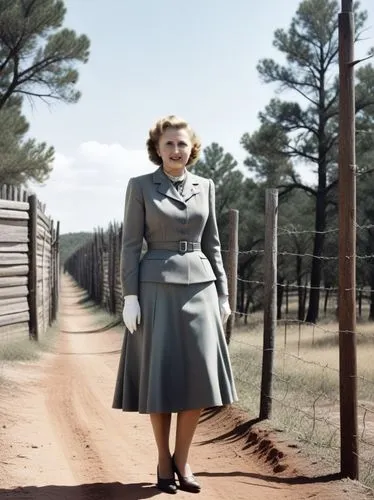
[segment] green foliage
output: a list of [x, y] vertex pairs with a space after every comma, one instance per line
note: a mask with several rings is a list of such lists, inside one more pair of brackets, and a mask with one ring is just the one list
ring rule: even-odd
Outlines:
[[[297, 100], [289, 102], [274, 98], [260, 115], [261, 128], [251, 139], [246, 133], [241, 142], [250, 155], [246, 162], [247, 166], [261, 171], [256, 164], [259, 156], [263, 156], [263, 151], [258, 152], [259, 144], [264, 136], [263, 144], [266, 151], [291, 159], [301, 160], [307, 164], [316, 164], [318, 171], [318, 186], [328, 194], [329, 169], [336, 169], [337, 157], [339, 88], [338, 83], [338, 23], [339, 3], [335, 0], [302, 0], [288, 30], [278, 29], [274, 35], [274, 45], [285, 57], [286, 62], [284, 66], [271, 59], [262, 59], [258, 65], [258, 70], [264, 82], [277, 84], [280, 91], [290, 91], [294, 93]], [[365, 116], [365, 110], [372, 108], [374, 101], [374, 68], [369, 65], [357, 70], [357, 113]], [[355, 16], [357, 39], [364, 29], [367, 19], [367, 11], [359, 11], [358, 1], [355, 5]], [[303, 189], [303, 185], [291, 177], [287, 182]], [[271, 139], [266, 141], [267, 135]]]
[[197, 162], [193, 167], [192, 171], [196, 174], [204, 177], [213, 179], [216, 187], [216, 204], [217, 216], [220, 217], [231, 205], [237, 198], [237, 194], [243, 180], [243, 175], [240, 171], [236, 170], [237, 163], [230, 153], [225, 153], [222, 147], [215, 142], [203, 150], [204, 159]]
[[11, 96], [15, 94], [25, 95], [31, 98], [56, 99], [71, 103], [77, 102], [81, 93], [74, 88], [78, 78], [76, 63], [85, 63], [88, 59], [90, 42], [85, 35], [77, 36], [75, 32], [62, 27], [66, 11], [63, 0], [0, 0], [0, 71], [2, 75], [0, 90], [0, 108], [4, 106]]
[[241, 139], [241, 144], [249, 155], [245, 160], [244, 163], [253, 174], [257, 180], [264, 182], [267, 187], [275, 187], [284, 182], [291, 176], [296, 176], [289, 158], [282, 152], [287, 141], [287, 137], [285, 133], [281, 128], [270, 123], [264, 123], [260, 128], [251, 135], [246, 132]]
[[93, 236], [93, 232], [79, 232], [75, 233], [68, 233], [60, 235], [60, 260], [62, 266], [68, 258], [76, 251], [81, 247], [92, 240]]
[[[338, 141], [339, 86], [338, 75], [338, 56], [339, 52], [338, 17], [340, 6], [336, 0], [302, 0], [288, 30], [278, 29], [274, 35], [274, 45], [286, 59], [283, 65], [271, 59], [262, 59], [258, 65], [258, 71], [264, 82], [276, 84], [279, 90], [291, 92], [295, 98], [292, 102], [273, 97], [260, 116], [260, 129], [252, 135], [244, 134], [241, 142], [248, 154], [245, 164], [258, 178], [283, 188], [283, 195], [299, 188], [315, 199], [315, 219], [314, 224], [315, 234], [312, 253], [316, 256], [311, 262], [311, 291], [307, 320], [313, 322], [318, 319], [319, 290], [323, 268], [320, 257], [324, 252], [326, 239], [324, 235], [328, 223], [329, 209], [336, 204]], [[361, 135], [358, 144], [362, 161], [368, 163], [365, 154], [370, 157], [373, 145], [374, 127], [374, 68], [369, 65], [358, 69], [357, 74], [357, 125], [367, 136]], [[317, 171], [317, 185], [312, 187], [297, 177], [293, 169], [296, 161], [309, 165]], [[359, 10], [359, 2], [354, 4], [355, 27], [358, 40], [365, 27], [368, 13]]]
[[237, 163], [230, 153], [225, 153], [223, 148], [216, 143], [213, 143], [203, 150], [203, 159], [197, 162], [192, 169], [193, 172], [204, 177], [213, 179], [216, 187], [216, 210], [218, 223], [223, 247], [227, 249], [228, 243], [228, 227], [229, 209], [235, 209], [239, 210], [242, 219], [240, 223], [246, 229], [241, 232], [240, 239], [240, 244], [244, 245], [248, 244], [248, 229], [251, 235], [253, 233], [246, 223], [246, 215], [251, 204], [257, 198], [255, 194], [256, 190], [256, 185], [254, 181], [250, 179], [245, 179], [244, 175], [237, 169]]
[[54, 150], [43, 143], [38, 143], [33, 139], [25, 138], [29, 126], [22, 113], [22, 99], [26, 96], [30, 101], [38, 97], [44, 101], [59, 100], [68, 103], [76, 103], [81, 94], [76, 88], [78, 78], [77, 63], [85, 63], [88, 59], [90, 42], [84, 34], [79, 36], [73, 31], [62, 27], [66, 11], [63, 0], [0, 0], [0, 179], [0, 183], [19, 185], [26, 184], [28, 180], [43, 182], [47, 179], [52, 169]]
[[46, 146], [46, 143], [38, 143], [33, 139], [24, 140], [24, 136], [28, 130], [29, 126], [25, 119], [21, 114], [21, 104], [19, 98], [13, 98], [1, 109], [0, 114], [0, 184], [7, 184], [20, 185], [24, 184], [29, 180], [33, 180], [39, 182], [43, 182], [47, 177], [52, 169], [51, 165], [54, 155], [54, 148]]

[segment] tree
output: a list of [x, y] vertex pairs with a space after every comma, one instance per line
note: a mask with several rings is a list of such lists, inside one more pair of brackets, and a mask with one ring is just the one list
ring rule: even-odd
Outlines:
[[12, 96], [16, 94], [30, 98], [55, 99], [70, 103], [77, 102], [81, 93], [74, 88], [79, 74], [75, 67], [77, 62], [87, 63], [89, 52], [89, 40], [85, 35], [77, 36], [74, 31], [62, 27], [66, 11], [63, 0], [0, 0], [0, 74], [2, 75], [0, 87], [0, 110]]
[[32, 101], [38, 98], [46, 102], [53, 100], [74, 103], [78, 101], [81, 93], [75, 88], [78, 77], [76, 63], [87, 63], [89, 52], [89, 40], [85, 35], [77, 36], [74, 31], [62, 27], [66, 11], [62, 0], [0, 0], [0, 179], [0, 183], [17, 184], [24, 184], [30, 179], [40, 182], [46, 180], [52, 168], [54, 149], [43, 143], [38, 143], [33, 139], [25, 139], [29, 126], [21, 111], [24, 97]]
[[75, 233], [68, 233], [60, 235], [60, 259], [61, 265], [65, 264], [68, 258], [73, 254], [80, 248], [86, 244], [92, 241], [94, 233], [90, 232], [77, 232]]
[[0, 110], [0, 184], [6, 184], [19, 185], [24, 184], [29, 180], [33, 180], [39, 182], [43, 182], [47, 177], [52, 169], [51, 164], [54, 155], [54, 151], [52, 147], [48, 147], [45, 143], [38, 143], [33, 139], [24, 140], [24, 136], [28, 130], [29, 126], [27, 122], [21, 113], [21, 98], [13, 98]]
[[[315, 231], [311, 269], [311, 290], [306, 320], [313, 323], [318, 319], [319, 305], [319, 290], [322, 274], [322, 260], [327, 220], [327, 210], [331, 201], [331, 192], [337, 185], [336, 167], [337, 159], [338, 127], [338, 102], [339, 88], [337, 75], [338, 71], [338, 20], [339, 6], [337, 0], [302, 0], [287, 32], [282, 29], [275, 30], [274, 45], [287, 59], [284, 66], [271, 59], [260, 60], [258, 70], [264, 82], [278, 84], [281, 90], [291, 91], [297, 95], [297, 100], [289, 102], [274, 98], [260, 115], [261, 133], [271, 130], [278, 130], [276, 137], [280, 139], [271, 143], [278, 153], [286, 157], [293, 162], [297, 161], [316, 167], [318, 181], [316, 186], [309, 186], [296, 176], [292, 170], [287, 170], [287, 179], [278, 185], [288, 192], [299, 188], [313, 196], [315, 203]], [[374, 70], [371, 65], [357, 71], [357, 110], [358, 116], [374, 103]], [[365, 26], [368, 14], [364, 11], [359, 11], [358, 1], [355, 5], [355, 19], [358, 39]], [[242, 137], [243, 144], [247, 143], [246, 136]]]
[[216, 143], [212, 144], [204, 149], [202, 158], [192, 168], [193, 172], [204, 177], [213, 179], [216, 187], [216, 207], [217, 219], [223, 252], [227, 251], [229, 234], [228, 221], [229, 209], [237, 209], [239, 213], [240, 228], [239, 239], [239, 248], [246, 250], [239, 254], [238, 265], [239, 282], [238, 287], [238, 308], [240, 312], [247, 313], [250, 303], [254, 303], [256, 288], [246, 281], [252, 279], [255, 268], [255, 264], [259, 259], [260, 254], [255, 252], [251, 253], [259, 243], [263, 241], [263, 233], [264, 209], [257, 185], [252, 179], [244, 178], [243, 174], [237, 169], [237, 162], [230, 153], [225, 153], [223, 148]]
[[217, 219], [223, 246], [227, 246], [228, 238], [227, 224], [228, 220], [228, 209], [236, 207], [244, 177], [240, 171], [236, 170], [237, 166], [237, 162], [230, 153], [225, 153], [223, 148], [218, 143], [213, 143], [204, 149], [202, 158], [190, 169], [196, 174], [213, 180], [216, 188], [216, 209]]
[[[279, 232], [278, 243], [279, 253], [277, 269], [278, 295], [277, 305], [278, 309], [277, 316], [281, 319], [283, 294], [288, 282], [295, 282], [298, 298], [298, 319], [304, 319], [306, 292], [306, 288], [303, 279], [307, 274], [307, 267], [310, 259], [302, 255], [306, 253], [311, 253], [310, 243], [311, 235], [308, 231], [312, 223], [311, 218], [312, 206], [309, 194], [302, 191], [284, 192], [279, 197]], [[259, 130], [252, 134], [244, 134], [241, 140], [241, 144], [249, 155], [245, 160], [245, 164], [254, 175], [258, 182], [259, 190], [264, 196], [266, 188], [273, 188], [287, 181], [291, 176], [300, 181], [289, 158], [282, 151], [282, 147], [286, 140], [286, 135], [280, 128], [268, 123], [261, 126]]]
[[240, 143], [249, 155], [243, 162], [254, 175], [256, 179], [263, 183], [265, 187], [273, 188], [284, 182], [291, 176], [296, 176], [292, 163], [285, 153], [283, 153], [283, 147], [287, 140], [287, 135], [281, 128], [276, 125], [267, 122], [262, 124], [258, 131], [254, 132], [252, 135], [245, 133], [242, 137]]

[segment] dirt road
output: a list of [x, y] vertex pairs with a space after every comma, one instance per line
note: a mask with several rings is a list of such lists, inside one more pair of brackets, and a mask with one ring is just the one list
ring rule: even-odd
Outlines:
[[[84, 302], [84, 293], [65, 276], [62, 281], [59, 334], [55, 352], [44, 354], [37, 363], [18, 363], [3, 367], [2, 375], [8, 381], [0, 387], [0, 499], [35, 500], [134, 500], [171, 496], [159, 492], [154, 486], [156, 463], [156, 453], [148, 417], [110, 409], [122, 335], [120, 327], [94, 333], [76, 333], [98, 330], [98, 318], [95, 308]], [[191, 465], [203, 487], [199, 497], [204, 500], [291, 499], [317, 498], [322, 499], [367, 498], [358, 486], [348, 481], [339, 481], [335, 476], [321, 475], [300, 458], [296, 450], [285, 443], [277, 442], [267, 432], [248, 422], [248, 418], [238, 409], [233, 408], [222, 412], [205, 412], [201, 419], [191, 453]], [[191, 498], [191, 494], [179, 491], [177, 495], [179, 499]]]

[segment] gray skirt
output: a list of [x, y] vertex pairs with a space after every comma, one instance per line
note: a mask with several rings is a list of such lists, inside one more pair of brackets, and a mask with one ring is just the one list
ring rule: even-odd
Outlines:
[[237, 398], [229, 357], [219, 310], [219, 306], [215, 282], [209, 282], [186, 285], [165, 283], [140, 282], [139, 300], [142, 313], [141, 324], [132, 335], [126, 328], [120, 359], [112, 407], [126, 411], [135, 411], [142, 413], [179, 412], [179, 411], [225, 405], [234, 402]]

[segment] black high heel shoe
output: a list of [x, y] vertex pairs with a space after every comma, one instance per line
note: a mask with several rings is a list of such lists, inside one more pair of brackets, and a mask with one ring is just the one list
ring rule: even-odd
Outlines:
[[172, 478], [160, 478], [159, 475], [159, 469], [157, 466], [157, 485], [156, 483], [157, 488], [166, 493], [172, 494], [176, 494], [177, 492], [177, 487], [175, 481], [174, 474]]
[[191, 476], [183, 477], [176, 466], [174, 454], [172, 460], [172, 464], [174, 472], [176, 473], [178, 478], [179, 484], [179, 486], [181, 490], [193, 493], [198, 493], [202, 490], [200, 485], [193, 474]]

